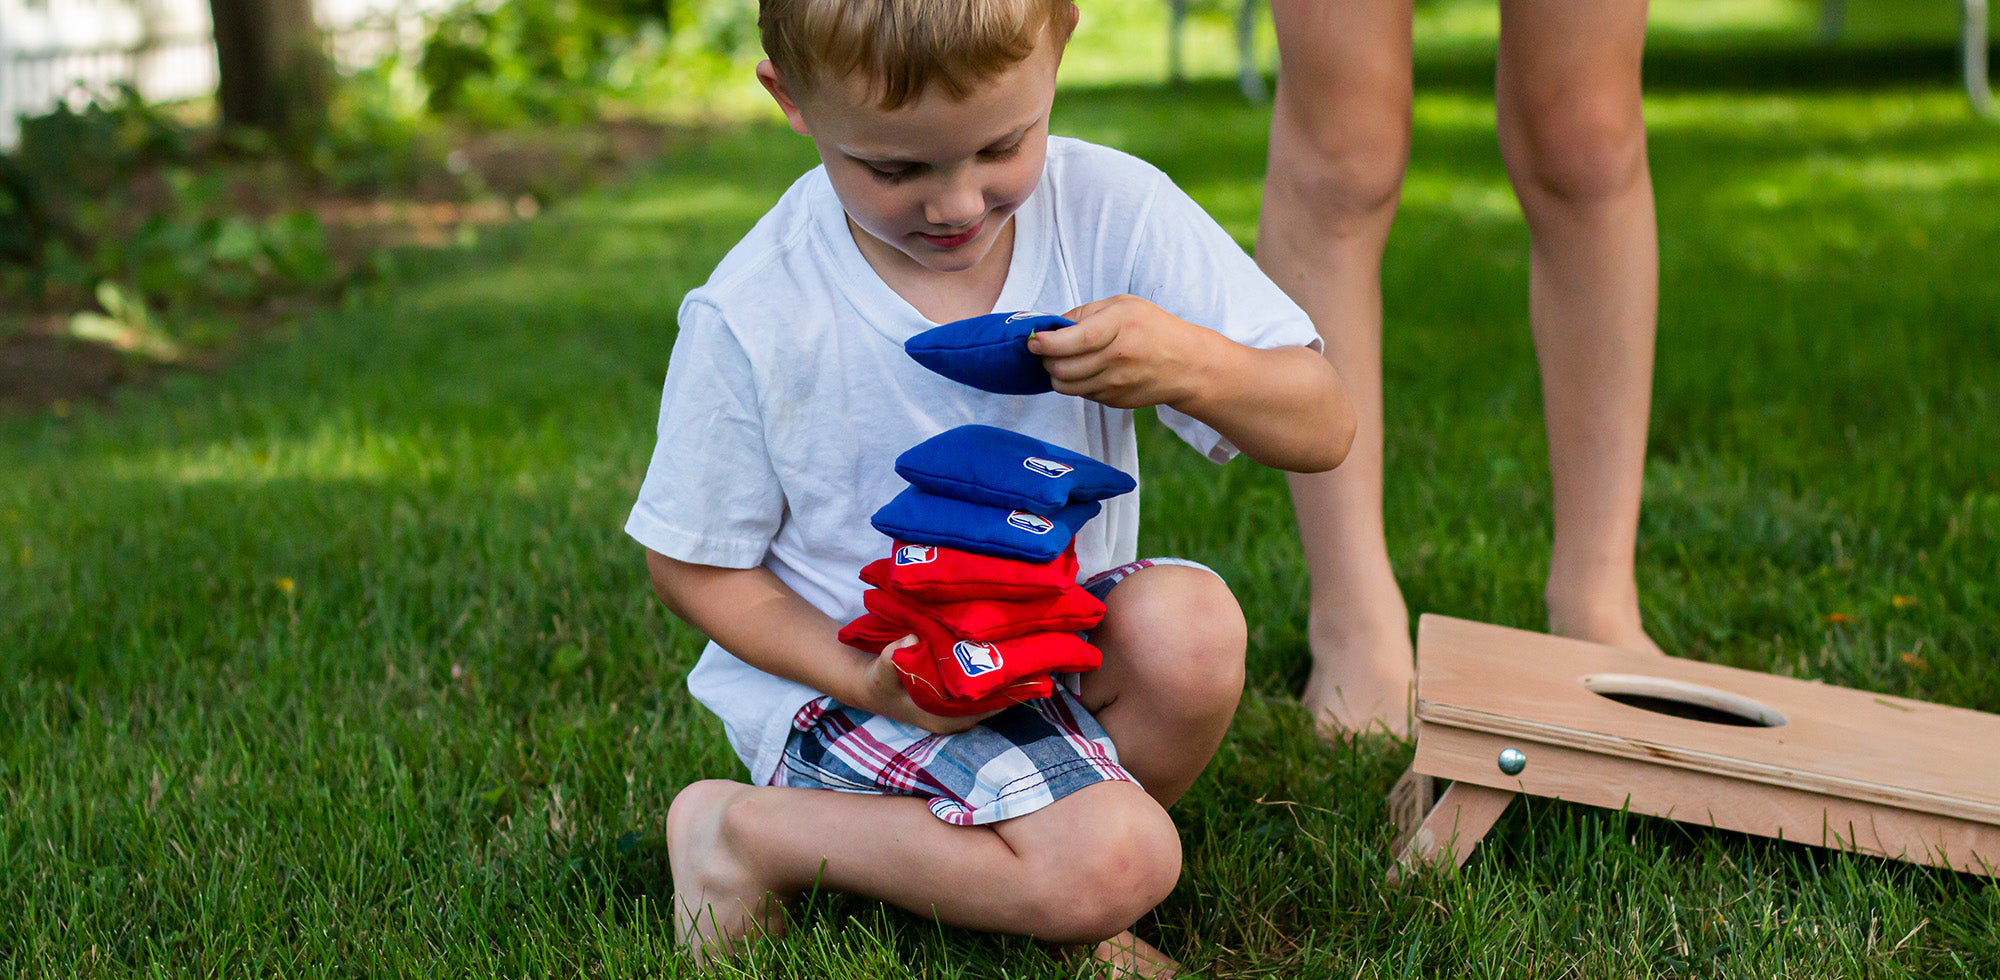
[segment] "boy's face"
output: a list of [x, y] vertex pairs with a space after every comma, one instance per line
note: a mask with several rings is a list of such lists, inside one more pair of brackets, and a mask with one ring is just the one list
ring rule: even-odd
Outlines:
[[953, 273], [977, 268], [1004, 236], [1010, 218], [1036, 188], [1043, 168], [1060, 48], [1046, 39], [1028, 56], [956, 103], [935, 89], [894, 110], [882, 110], [865, 79], [824, 80], [801, 99], [793, 99], [766, 61], [757, 73], [783, 109], [793, 129], [814, 140], [832, 184], [852, 223], [860, 229], [855, 241], [878, 271]]

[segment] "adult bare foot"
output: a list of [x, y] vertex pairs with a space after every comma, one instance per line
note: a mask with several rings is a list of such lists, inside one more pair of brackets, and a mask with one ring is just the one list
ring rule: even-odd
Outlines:
[[1117, 980], [1128, 978], [1143, 978], [1147, 980], [1175, 977], [1181, 968], [1179, 963], [1127, 930], [1097, 945], [1091, 952], [1091, 957], [1104, 967], [1104, 976]]
[[1665, 656], [1665, 652], [1645, 631], [1641, 622], [1636, 593], [1606, 598], [1571, 595], [1559, 590], [1552, 584], [1545, 596], [1551, 634], [1612, 646], [1638, 653]]
[[742, 939], [754, 933], [782, 936], [784, 923], [782, 903], [771, 896], [769, 886], [758, 880], [746, 857], [734, 849], [724, 823], [731, 805], [754, 788], [727, 780], [704, 780], [685, 787], [672, 801], [666, 823], [670, 867], [673, 879], [676, 940], [696, 962], [734, 951]]
[[1338, 618], [1314, 613], [1309, 618], [1309, 636], [1313, 665], [1301, 697], [1325, 737], [1332, 739], [1346, 733], [1384, 732], [1399, 739], [1409, 735], [1414, 672], [1413, 650], [1404, 617], [1394, 617], [1379, 628], [1340, 628]]

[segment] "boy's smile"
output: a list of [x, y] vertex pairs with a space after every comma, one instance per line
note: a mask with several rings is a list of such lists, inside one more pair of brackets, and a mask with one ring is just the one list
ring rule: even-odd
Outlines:
[[1044, 162], [1060, 45], [1046, 40], [1024, 59], [985, 82], [960, 102], [934, 88], [894, 110], [882, 110], [870, 79], [824, 79], [801, 99], [794, 99], [767, 62], [757, 68], [760, 78], [778, 101], [793, 129], [813, 139], [863, 255], [893, 288], [924, 282], [933, 274], [978, 273], [979, 286], [989, 285], [996, 296], [1012, 255], [1013, 215], [1038, 186]]

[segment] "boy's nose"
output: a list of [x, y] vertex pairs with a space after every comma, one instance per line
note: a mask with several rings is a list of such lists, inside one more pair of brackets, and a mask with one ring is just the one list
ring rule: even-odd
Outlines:
[[935, 225], [954, 228], [976, 221], [985, 211], [984, 195], [976, 181], [954, 180], [939, 193], [926, 202], [926, 220]]

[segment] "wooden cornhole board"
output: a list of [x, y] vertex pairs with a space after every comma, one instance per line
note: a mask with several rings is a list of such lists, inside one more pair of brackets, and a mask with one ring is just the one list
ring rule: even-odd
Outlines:
[[[1410, 770], [1391, 791], [1390, 808], [1400, 827], [1397, 869], [1447, 861], [1460, 866], [1517, 793], [1524, 793], [1993, 876], [2000, 873], [2000, 715], [1875, 694], [1427, 614], [1418, 625], [1416, 754]], [[1453, 782], [1433, 803], [1431, 790], [1441, 779]]]

